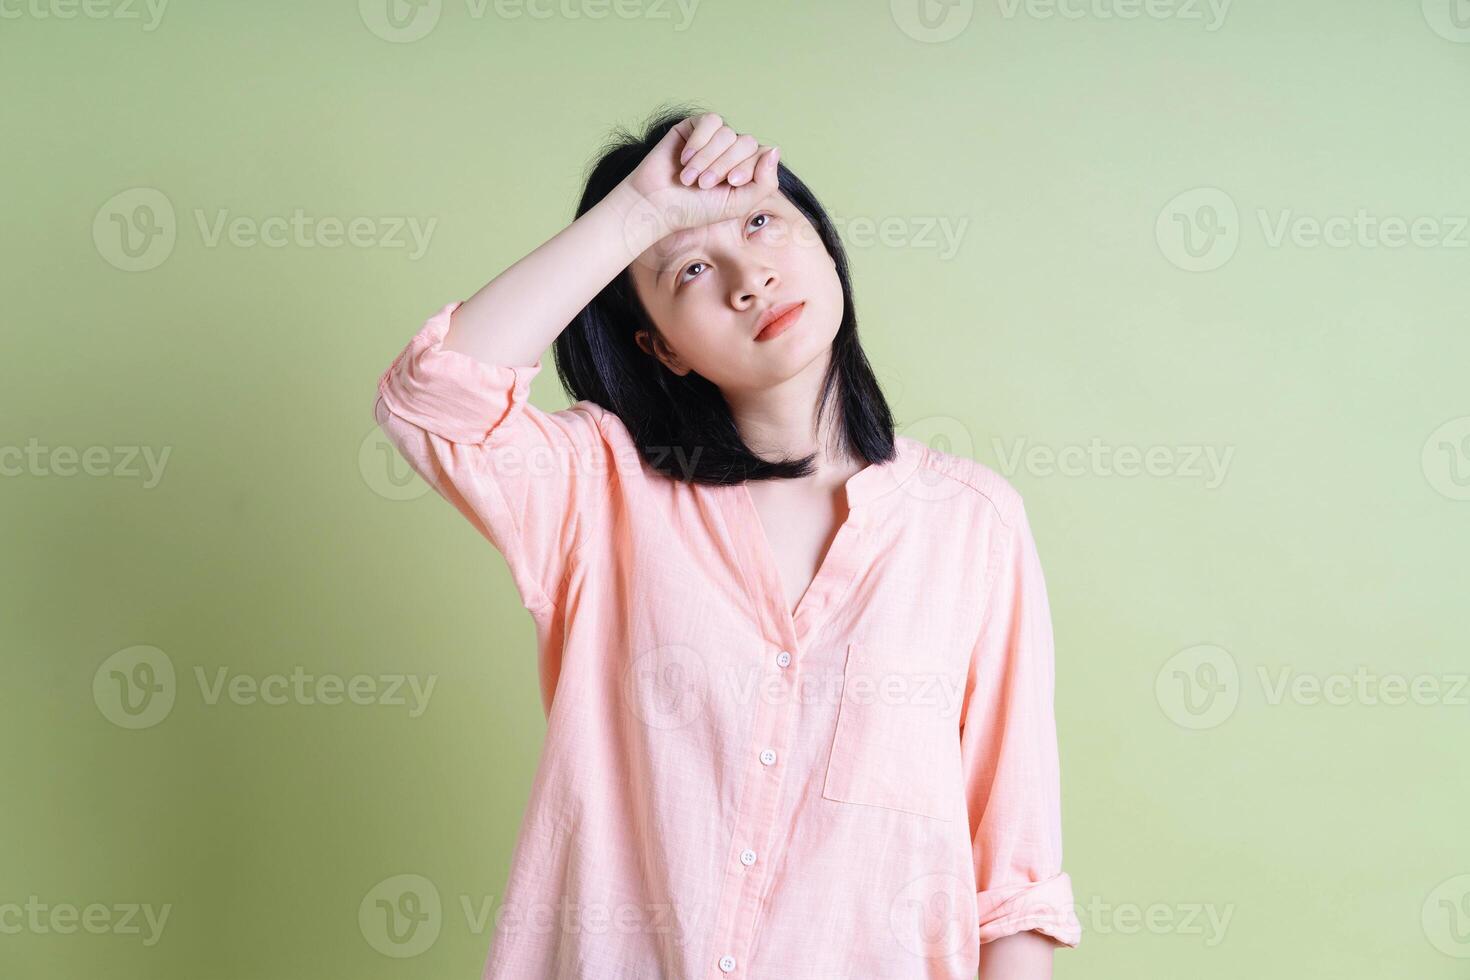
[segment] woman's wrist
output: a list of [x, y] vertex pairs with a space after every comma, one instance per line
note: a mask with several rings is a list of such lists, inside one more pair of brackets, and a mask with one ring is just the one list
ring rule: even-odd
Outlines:
[[625, 239], [630, 249], [636, 249], [635, 254], [640, 254], [663, 238], [687, 227], [687, 222], [681, 222], [679, 211], [670, 207], [668, 202], [659, 200], [657, 195], [649, 196], [626, 179], [614, 188], [599, 204], [605, 204], [620, 216], [625, 232]]

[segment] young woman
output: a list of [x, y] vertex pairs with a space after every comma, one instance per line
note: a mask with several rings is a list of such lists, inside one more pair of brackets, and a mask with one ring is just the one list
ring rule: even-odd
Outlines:
[[[715, 113], [659, 114], [640, 136], [622, 132], [591, 169], [574, 222], [474, 293], [435, 312], [379, 379], [374, 417], [408, 462], [500, 551], [536, 628], [546, 739], [485, 968], [485, 980], [802, 978], [1050, 977], [1052, 949], [1080, 941], [1069, 876], [1061, 869], [1060, 777], [1053, 711], [1053, 641], [1044, 577], [1020, 496], [992, 469], [899, 435], [859, 342], [845, 255], [827, 213], [771, 147], [733, 130]], [[550, 413], [529, 403], [529, 386], [553, 342], [557, 373], [576, 403]]]

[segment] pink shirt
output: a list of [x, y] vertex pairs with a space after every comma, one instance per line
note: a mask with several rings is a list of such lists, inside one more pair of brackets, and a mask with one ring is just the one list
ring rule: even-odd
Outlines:
[[529, 385], [543, 365], [493, 367], [440, 346], [457, 301], [434, 313], [380, 378], [374, 417], [411, 466], [501, 553], [536, 628], [546, 737], [484, 971], [484, 980], [973, 979], [984, 942], [1033, 928], [1070, 947], [1081, 941], [1069, 876], [1061, 869], [1060, 776], [1053, 708], [1053, 638], [1044, 579], [1022, 499], [1008, 482], [984, 465], [899, 435], [897, 460], [862, 470], [845, 484], [850, 513], [794, 614], [787, 608], [777, 565], [746, 485], [700, 486], [672, 479], [643, 464], [621, 419], [587, 400], [551, 413], [529, 403]]

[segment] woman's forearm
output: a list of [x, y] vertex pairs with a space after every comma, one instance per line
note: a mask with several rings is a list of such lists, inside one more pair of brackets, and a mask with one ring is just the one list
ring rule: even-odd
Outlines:
[[622, 183], [579, 218], [495, 277], [455, 310], [444, 339], [443, 348], [464, 353], [492, 365], [528, 365], [538, 360], [577, 313], [614, 277], [669, 231], [659, 215], [628, 185]]
[[1048, 936], [1036, 931], [1024, 931], [981, 944], [978, 980], [1051, 980], [1055, 944]]

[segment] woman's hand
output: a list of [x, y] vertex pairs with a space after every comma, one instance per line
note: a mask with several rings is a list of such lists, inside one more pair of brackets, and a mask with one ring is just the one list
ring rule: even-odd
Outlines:
[[[777, 148], [758, 145], [751, 137], [736, 137], [716, 114], [705, 114], [679, 121], [611, 193], [561, 231], [492, 279], [455, 310], [444, 339], [444, 349], [468, 354], [488, 365], [533, 365], [586, 305], [632, 262], [661, 260], [675, 233], [740, 215], [777, 190]], [[679, 178], [686, 165], [695, 172], [686, 183]]]
[[777, 190], [778, 146], [765, 146], [748, 134], [737, 134], [714, 112], [686, 118], [672, 127], [624, 182], [656, 215], [661, 228], [670, 233], [711, 224], [743, 214]]

